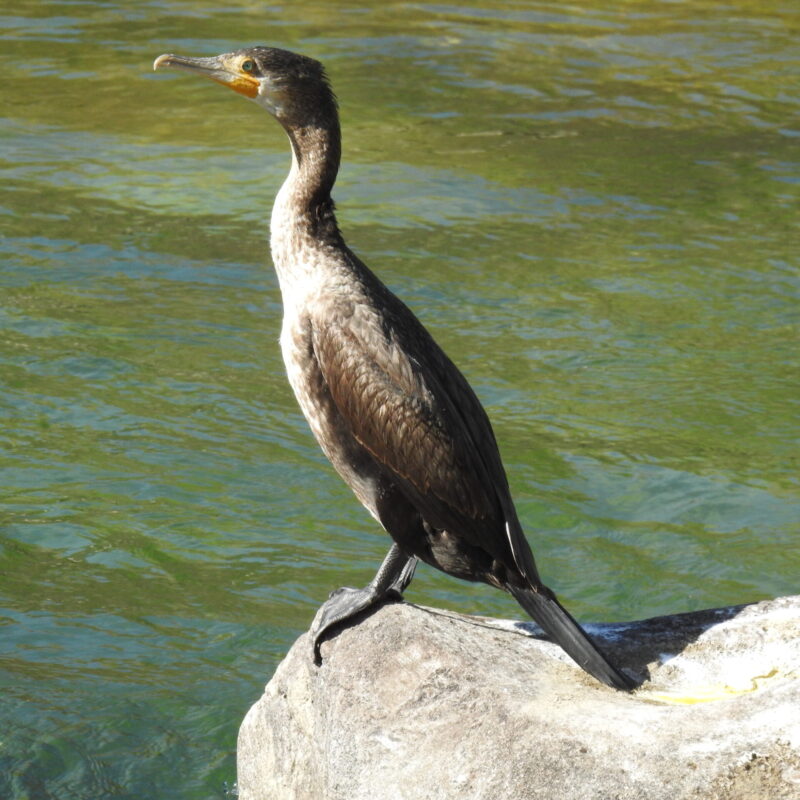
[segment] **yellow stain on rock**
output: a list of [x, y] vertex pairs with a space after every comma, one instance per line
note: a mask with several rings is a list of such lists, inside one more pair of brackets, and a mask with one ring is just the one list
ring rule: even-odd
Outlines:
[[[745, 685], [737, 686], [732, 686], [728, 684], [722, 684], [703, 686], [686, 693], [678, 692], [656, 692], [645, 695], [646, 699], [666, 704], [687, 705], [715, 702], [722, 700], [727, 700], [740, 695], [752, 693], [762, 688], [766, 682], [781, 674], [778, 669], [774, 669], [766, 674], [755, 676]], [[792, 677], [788, 674], [784, 673], [782, 677]]]

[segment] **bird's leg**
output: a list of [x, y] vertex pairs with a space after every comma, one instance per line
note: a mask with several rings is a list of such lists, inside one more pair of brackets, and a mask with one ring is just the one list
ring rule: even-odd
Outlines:
[[417, 561], [415, 557], [403, 554], [397, 544], [393, 544], [374, 578], [366, 587], [359, 589], [344, 587], [333, 591], [326, 602], [320, 607], [311, 625], [310, 634], [312, 642], [314, 663], [320, 664], [321, 660], [320, 646], [324, 634], [332, 628], [364, 611], [371, 606], [391, 597], [399, 599], [413, 577]]

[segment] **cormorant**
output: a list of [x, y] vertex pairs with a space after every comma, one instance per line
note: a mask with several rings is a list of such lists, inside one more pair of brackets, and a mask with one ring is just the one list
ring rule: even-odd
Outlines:
[[461, 579], [484, 582], [511, 593], [530, 616], [586, 671], [610, 687], [629, 691], [635, 684], [609, 662], [542, 581], [518, 520], [489, 418], [467, 381], [415, 316], [346, 245], [337, 225], [331, 193], [340, 163], [340, 131], [336, 99], [320, 62], [282, 49], [255, 47], [207, 58], [192, 58], [166, 54], [156, 59], [153, 68], [172, 67], [208, 77], [256, 102], [274, 116], [290, 137], [292, 168], [277, 196], [271, 216], [271, 250], [284, 305], [281, 348], [291, 386], [316, 439], [338, 473], [394, 541], [373, 582], [363, 589], [342, 588], [334, 592], [318, 612], [311, 629], [315, 661], [325, 632], [389, 596], [398, 596], [410, 583], [418, 559]]

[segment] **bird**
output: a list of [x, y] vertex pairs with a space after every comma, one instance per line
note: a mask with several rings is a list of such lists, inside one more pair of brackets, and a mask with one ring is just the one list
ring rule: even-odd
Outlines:
[[284, 307], [280, 344], [290, 385], [313, 434], [330, 463], [393, 541], [373, 580], [365, 587], [335, 589], [318, 611], [310, 628], [314, 662], [320, 664], [322, 640], [339, 626], [372, 607], [401, 596], [410, 583], [419, 560], [456, 578], [488, 584], [510, 593], [535, 622], [586, 672], [610, 687], [627, 692], [635, 688], [634, 680], [614, 666], [542, 581], [516, 511], [491, 422], [470, 384], [410, 309], [348, 248], [339, 227], [331, 194], [341, 161], [341, 135], [337, 101], [323, 65], [313, 58], [280, 48], [257, 46], [205, 58], [163, 54], [154, 61], [154, 69], [171, 68], [207, 77], [249, 99], [273, 116], [288, 135], [292, 158], [290, 170], [274, 201], [270, 223], [270, 248]]

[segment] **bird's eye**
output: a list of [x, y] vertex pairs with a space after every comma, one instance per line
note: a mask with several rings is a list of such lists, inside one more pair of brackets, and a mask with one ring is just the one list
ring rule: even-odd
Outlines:
[[254, 71], [255, 67], [255, 63], [252, 59], [247, 59], [241, 63], [241, 69], [246, 72], [250, 72]]

